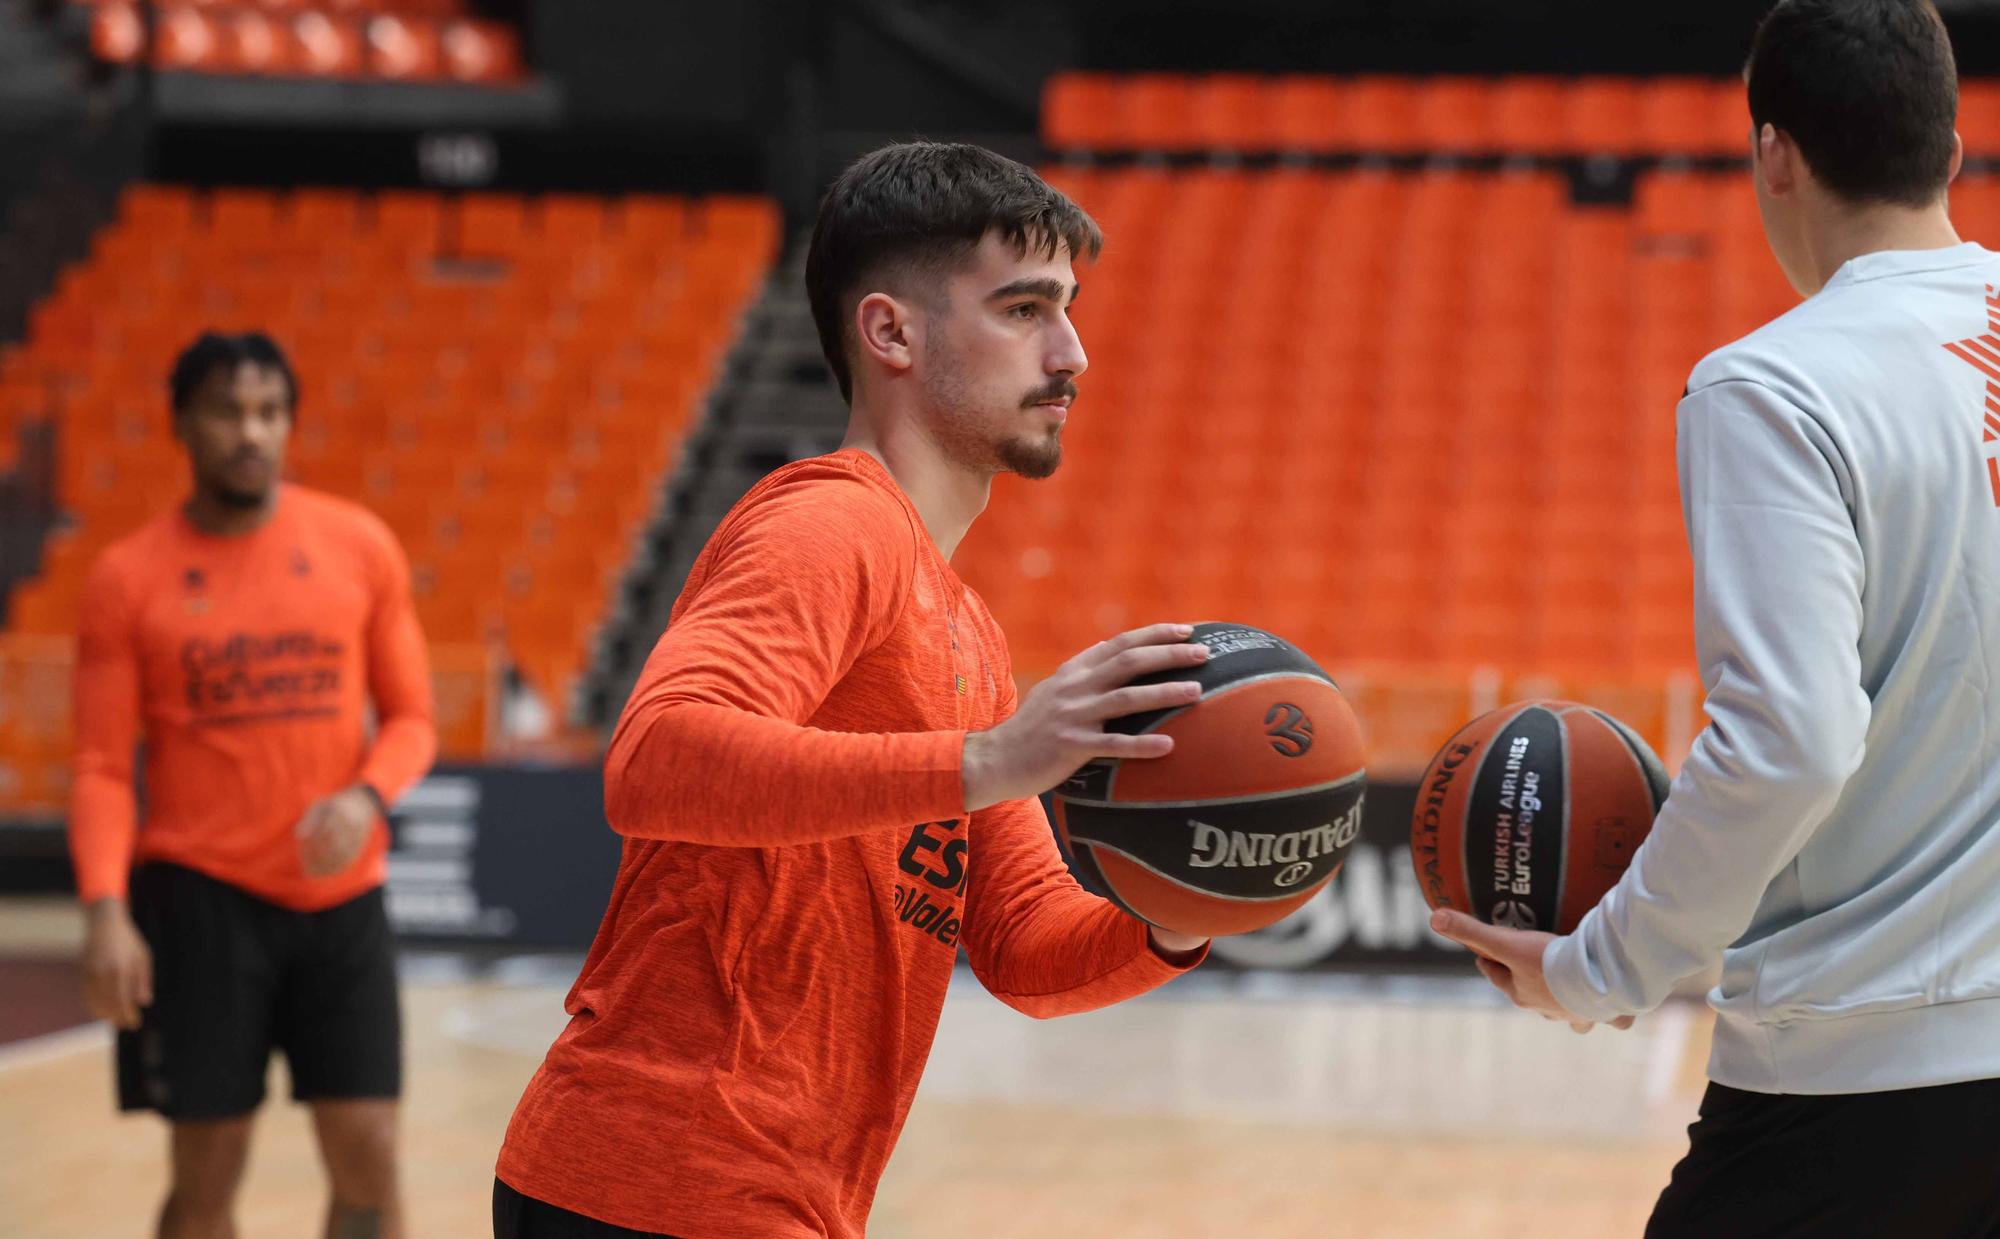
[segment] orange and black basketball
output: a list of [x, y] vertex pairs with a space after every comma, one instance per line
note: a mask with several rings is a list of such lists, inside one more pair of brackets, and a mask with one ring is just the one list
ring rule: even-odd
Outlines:
[[1412, 854], [1418, 880], [1429, 906], [1458, 909], [1493, 924], [1567, 934], [1616, 882], [1647, 835], [1669, 788], [1666, 771], [1643, 738], [1603, 711], [1566, 701], [1544, 700], [1513, 704], [1488, 713], [1466, 726], [1443, 747], [1423, 776], [1412, 824]]
[[1212, 651], [1204, 666], [1141, 678], [1139, 684], [1193, 679], [1203, 695], [1190, 705], [1113, 720], [1106, 728], [1128, 734], [1163, 733], [1175, 738], [1174, 751], [1159, 759], [1091, 762], [1054, 792], [1054, 821], [1066, 855], [1082, 884], [1162, 929], [1210, 936], [1245, 932], [1274, 923], [1296, 909], [1333, 878], [1360, 828], [1365, 779], [1363, 744], [1354, 711], [1329, 676], [1301, 651], [1268, 632], [1240, 625], [1198, 624], [1192, 638]]

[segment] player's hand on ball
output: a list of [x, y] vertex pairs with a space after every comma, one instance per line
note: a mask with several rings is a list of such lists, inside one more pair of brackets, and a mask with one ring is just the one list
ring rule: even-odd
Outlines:
[[361, 788], [350, 788], [316, 802], [306, 810], [297, 827], [303, 868], [310, 877], [324, 877], [339, 873], [353, 863], [368, 841], [378, 817], [374, 800]]
[[142, 1009], [153, 1001], [153, 976], [151, 951], [122, 901], [107, 898], [89, 906], [83, 962], [85, 1001], [93, 1016], [109, 1020], [120, 1029], [133, 1030], [140, 1026]]
[[1126, 632], [1082, 651], [1028, 693], [1011, 717], [985, 732], [970, 733], [965, 742], [962, 777], [968, 813], [1005, 801], [1039, 795], [1095, 758], [1159, 758], [1172, 750], [1172, 738], [1161, 735], [1131, 736], [1104, 731], [1104, 721], [1136, 713], [1190, 704], [1200, 698], [1200, 686], [1186, 680], [1134, 687], [1130, 681], [1148, 674], [1197, 666], [1207, 661], [1208, 648], [1187, 642], [1193, 627], [1183, 624], [1159, 624]]
[[[1568, 1023], [1574, 1032], [1587, 1033], [1594, 1025], [1564, 1008], [1548, 988], [1542, 962], [1546, 947], [1556, 936], [1549, 933], [1492, 926], [1456, 910], [1438, 909], [1431, 918], [1431, 929], [1473, 951], [1479, 971], [1517, 1006], [1550, 1019]], [[1631, 1028], [1633, 1018], [1627, 1015], [1612, 1022], [1613, 1028]]]
[[1207, 937], [1164, 929], [1157, 926], [1149, 926], [1149, 938], [1156, 952], [1174, 964], [1183, 964], [1211, 940]]

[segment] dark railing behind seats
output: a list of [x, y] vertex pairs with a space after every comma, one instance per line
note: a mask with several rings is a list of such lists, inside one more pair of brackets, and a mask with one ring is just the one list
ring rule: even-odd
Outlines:
[[839, 444], [847, 415], [822, 359], [803, 289], [804, 244], [793, 244], [790, 258], [767, 281], [762, 298], [748, 315], [700, 425], [692, 429], [688, 445], [625, 580], [613, 619], [606, 624], [575, 704], [580, 721], [609, 729], [615, 722], [661, 632], [695, 558], [731, 506], [765, 474], [791, 461], [829, 451]]
[[51, 290], [61, 269], [86, 255], [92, 234], [113, 216], [120, 187], [141, 175], [146, 150], [147, 122], [137, 98], [129, 98], [104, 111], [61, 122], [66, 129], [52, 142], [42, 142], [29, 135], [0, 133], [0, 162], [12, 162], [16, 156], [31, 160], [44, 151], [39, 168], [21, 191], [13, 196], [0, 227], [0, 344], [22, 339], [30, 309]]
[[14, 585], [38, 572], [42, 547], [58, 515], [55, 502], [55, 430], [52, 422], [46, 419], [21, 427], [14, 469], [0, 475], [0, 626], [4, 626], [6, 600], [12, 597]]
[[[138, 99], [128, 96], [74, 118], [52, 121], [48, 130], [0, 132], [0, 164], [19, 159], [40, 163], [30, 175], [16, 176], [0, 227], [0, 347], [23, 340], [31, 307], [50, 292], [63, 268], [87, 255], [92, 234], [114, 215], [119, 189], [141, 173], [146, 149], [147, 121]], [[44, 541], [60, 515], [55, 498], [56, 429], [51, 408], [15, 430], [0, 424], [0, 435], [18, 434], [18, 449], [8, 470], [0, 473], [0, 620], [4, 620], [15, 586], [39, 569]]]

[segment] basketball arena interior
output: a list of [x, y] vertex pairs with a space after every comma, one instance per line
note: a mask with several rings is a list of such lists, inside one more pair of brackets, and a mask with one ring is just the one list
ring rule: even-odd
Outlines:
[[[1699, 1102], [1709, 1023], [1699, 983], [1631, 1029], [1582, 1035], [1511, 1009], [1457, 946], [1433, 934], [1408, 845], [1421, 774], [1443, 742], [1475, 715], [1528, 698], [1584, 702], [1627, 724], [1673, 770], [1703, 723], [1673, 412], [1693, 363], [1798, 301], [1765, 247], [1752, 187], [1742, 65], [1761, 4], [1484, 0], [734, 0], [0, 0], [0, 1235], [32, 1239], [146, 1234], [168, 1173], [158, 1123], [115, 1110], [108, 1027], [88, 1016], [77, 978], [83, 925], [66, 845], [78, 604], [96, 554], [189, 492], [165, 389], [175, 355], [200, 331], [266, 331], [291, 356], [300, 390], [286, 476], [378, 514], [405, 549], [435, 688], [438, 764], [393, 806], [387, 886], [406, 1026], [404, 1185], [411, 1235], [485, 1235], [495, 1154], [515, 1100], [563, 1022], [562, 997], [602, 916], [620, 848], [603, 815], [604, 746], [696, 556], [727, 510], [771, 469], [836, 447], [848, 412], [828, 375], [802, 281], [807, 237], [821, 191], [858, 154], [911, 137], [977, 143], [1029, 164], [1093, 215], [1107, 239], [1073, 315], [1090, 363], [1053, 478], [1005, 478], [952, 563], [1006, 631], [1023, 690], [1093, 641], [1153, 620], [1224, 621], [1280, 632], [1332, 674], [1363, 729], [1369, 785], [1360, 834], [1337, 879], [1277, 926], [1217, 942], [1199, 970], [1143, 999], [1055, 1022], [1022, 1018], [958, 969], [923, 1085], [874, 1204], [873, 1236], [1636, 1236]], [[1965, 161], [1950, 207], [1966, 238], [1999, 232], [2000, 4], [1941, 3], [1958, 54]], [[314, 1234], [326, 1202], [307, 1121], [274, 1081], [237, 1215], [245, 1237]]]

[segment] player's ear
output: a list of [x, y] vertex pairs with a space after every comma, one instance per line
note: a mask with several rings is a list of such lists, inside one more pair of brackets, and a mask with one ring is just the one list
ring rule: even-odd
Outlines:
[[859, 356], [897, 372], [909, 370], [913, 360], [916, 331], [910, 306], [885, 292], [873, 292], [862, 298], [854, 314]]
[[1955, 182], [1962, 168], [1964, 151], [1961, 135], [1955, 131], [1953, 138], [1953, 146], [1947, 179], [1947, 183]]
[[1793, 192], [1797, 189], [1804, 170], [1797, 147], [1788, 136], [1767, 122], [1757, 133], [1757, 174], [1763, 177], [1767, 191], [1774, 196], [1782, 196]]

